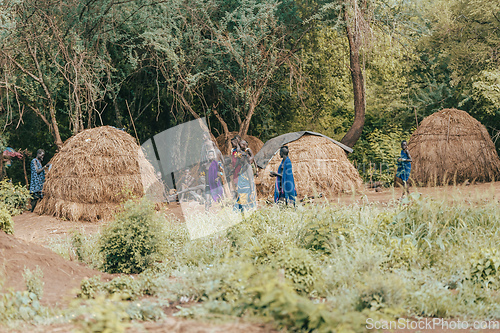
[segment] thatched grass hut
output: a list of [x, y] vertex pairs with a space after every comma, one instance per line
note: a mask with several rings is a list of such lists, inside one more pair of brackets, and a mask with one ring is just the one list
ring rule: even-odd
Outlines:
[[471, 116], [467, 112], [455, 109], [444, 109], [425, 118], [420, 125], [412, 135], [408, 145], [409, 150], [413, 160], [412, 164], [411, 179], [419, 185], [439, 185], [457, 183], [461, 183], [467, 180], [472, 181], [490, 181], [500, 176], [500, 161], [494, 145], [485, 127], [478, 121]]
[[[223, 154], [228, 154], [230, 153], [231, 147], [230, 141], [234, 136], [238, 134], [238, 132], [231, 132], [230, 131], [227, 142], [224, 134], [218, 136], [216, 140], [216, 142], [219, 148]], [[242, 138], [248, 142], [250, 148], [254, 154], [254, 155], [258, 153], [263, 146], [264, 144], [260, 139], [254, 136], [247, 135]]]
[[352, 150], [330, 138], [317, 133], [304, 131], [286, 134], [268, 141], [256, 156], [257, 165], [261, 168], [256, 181], [259, 196], [268, 198], [273, 196], [275, 184], [275, 178], [269, 176], [270, 171], [277, 171], [280, 163], [279, 148], [285, 144], [289, 147], [289, 156], [292, 162], [294, 176], [297, 193], [299, 198], [316, 196], [320, 193], [327, 195], [331, 195], [358, 190], [362, 187], [362, 180], [357, 170], [348, 159], [346, 151], [352, 152]]
[[138, 197], [144, 196], [145, 192], [154, 190], [155, 195], [163, 195], [163, 186], [157, 178], [153, 167], [147, 160], [134, 138], [125, 132], [109, 126], [105, 126], [86, 130], [72, 137], [65, 142], [60, 152], [51, 159], [52, 169], [47, 173], [43, 192], [45, 197], [36, 205], [35, 213], [51, 215], [70, 220], [96, 221], [100, 219], [109, 219], [121, 203], [132, 195]]

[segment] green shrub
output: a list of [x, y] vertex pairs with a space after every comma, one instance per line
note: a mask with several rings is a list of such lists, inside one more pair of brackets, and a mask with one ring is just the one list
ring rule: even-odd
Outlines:
[[31, 198], [29, 191], [25, 186], [12, 184], [9, 180], [4, 180], [0, 182], [0, 202], [4, 204], [11, 215], [16, 215], [20, 214], [25, 210], [26, 210]]
[[91, 333], [98, 332], [114, 332], [118, 333], [125, 332], [127, 326], [127, 322], [130, 318], [126, 311], [127, 303], [121, 300], [119, 294], [107, 299], [104, 295], [100, 295], [93, 299], [89, 299], [79, 300], [72, 303], [72, 306], [74, 310], [73, 317], [73, 321], [77, 327], [77, 332]]
[[389, 242], [388, 251], [388, 259], [384, 262], [384, 266], [390, 269], [410, 268], [410, 264], [414, 261], [418, 254], [417, 247], [413, 244], [411, 239], [407, 238], [401, 239], [392, 238]]
[[115, 294], [121, 294], [122, 299], [135, 299], [142, 294], [142, 289], [141, 282], [134, 278], [130, 276], [121, 276], [116, 278], [104, 284], [104, 288], [110, 295]]
[[100, 276], [93, 276], [93, 277], [86, 279], [82, 280], [80, 287], [80, 292], [78, 293], [78, 297], [85, 298], [94, 298], [105, 291], [104, 284], [101, 280]]
[[13, 230], [14, 224], [12, 218], [8, 210], [3, 207], [0, 207], [0, 230], [1, 230], [8, 234], [13, 234], [14, 232], [14, 228]]
[[356, 311], [361, 311], [365, 309], [372, 311], [386, 312], [397, 311], [404, 299], [405, 295], [405, 289], [401, 280], [393, 274], [386, 274], [382, 275], [375, 272], [371, 272], [364, 275], [364, 276], [362, 285], [358, 285], [359, 296], [355, 305]]
[[151, 202], [143, 199], [139, 201], [131, 200], [126, 202], [122, 211], [116, 215], [115, 220], [103, 229], [99, 242], [100, 244], [99, 248], [104, 260], [103, 268], [106, 272], [113, 273], [123, 273], [130, 274], [142, 272], [156, 261], [160, 260], [165, 254], [165, 242], [167, 238], [165, 225], [166, 221], [158, 215], [157, 215]]
[[10, 291], [0, 295], [0, 322], [6, 322], [14, 320], [34, 321], [38, 321], [47, 316], [48, 314], [47, 310], [40, 305], [39, 300], [36, 294], [28, 291]]
[[478, 283], [486, 287], [495, 289], [500, 287], [500, 276], [499, 272], [500, 264], [500, 257], [497, 249], [493, 248], [489, 248], [487, 249], [483, 249], [479, 252], [473, 253], [469, 261], [470, 271], [470, 278], [473, 282]]
[[320, 268], [311, 256], [308, 250], [293, 247], [281, 251], [273, 260], [273, 265], [277, 268], [283, 269], [285, 277], [292, 282], [296, 290], [307, 294], [313, 291], [315, 284], [320, 277]]
[[43, 289], [44, 285], [43, 278], [43, 273], [39, 266], [36, 266], [36, 269], [33, 271], [27, 268], [24, 269], [23, 276], [27, 288], [27, 292], [36, 294], [38, 299], [41, 299], [43, 295]]
[[350, 241], [351, 237], [349, 230], [342, 225], [339, 221], [333, 220], [333, 216], [327, 219], [325, 215], [323, 218], [319, 219], [315, 218], [304, 226], [299, 232], [297, 237], [299, 246], [306, 249], [319, 252], [326, 255], [333, 253], [334, 248], [346, 241]]
[[[141, 302], [133, 302], [129, 304], [125, 311], [131, 320], [150, 321], [156, 321], [165, 318], [165, 314], [162, 309], [163, 304], [160, 304], [148, 301], [143, 301]], [[164, 304], [167, 306], [169, 304]]]

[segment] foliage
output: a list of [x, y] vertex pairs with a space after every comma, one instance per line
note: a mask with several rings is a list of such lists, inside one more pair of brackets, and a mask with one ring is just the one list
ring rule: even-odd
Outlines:
[[103, 268], [106, 272], [115, 273], [140, 273], [157, 261], [162, 259], [165, 252], [164, 242], [167, 238], [164, 219], [160, 218], [156, 213], [152, 204], [145, 199], [138, 201], [131, 200], [125, 203], [123, 210], [117, 214], [114, 221], [104, 228], [101, 235], [99, 248], [104, 258]]
[[350, 235], [348, 229], [344, 228], [341, 224], [330, 221], [326, 219], [315, 219], [307, 224], [299, 231], [298, 238], [298, 243], [302, 247], [311, 251], [323, 253], [327, 255], [332, 254], [335, 247], [345, 241], [349, 241]]
[[316, 283], [320, 278], [320, 267], [311, 256], [308, 250], [291, 247], [279, 252], [273, 262], [274, 266], [279, 269], [283, 269], [285, 277], [290, 280], [297, 291], [307, 294], [311, 293], [314, 289]]
[[[365, 181], [380, 181], [387, 184], [392, 184], [394, 180], [394, 176], [396, 169], [396, 162], [401, 150], [401, 142], [404, 140], [408, 141], [410, 137], [408, 133], [404, 133], [400, 126], [397, 125], [392, 127], [388, 127], [381, 130], [376, 128], [366, 135], [366, 139], [362, 140], [358, 145], [356, 150], [350, 158], [356, 162], [358, 170]], [[374, 165], [372, 168], [372, 162]]]
[[43, 295], [43, 289], [44, 285], [43, 278], [43, 272], [38, 265], [34, 271], [32, 271], [26, 267], [24, 271], [23, 276], [27, 289], [30, 294], [33, 293], [37, 296], [38, 299], [41, 299]]
[[77, 326], [79, 332], [91, 333], [96, 332], [125, 332], [129, 317], [126, 311], [127, 304], [122, 301], [118, 295], [108, 298], [102, 295], [100, 295], [93, 299], [87, 299], [74, 301], [72, 305], [76, 310], [75, 311], [73, 321]]
[[[270, 321], [276, 328], [292, 331], [364, 331], [367, 317], [389, 320], [405, 317], [473, 318], [478, 319], [500, 317], [496, 249], [498, 245], [500, 210], [492, 192], [486, 192], [464, 199], [461, 187], [449, 187], [445, 198], [434, 199], [415, 193], [400, 201], [389, 202], [384, 206], [360, 202], [347, 207], [334, 204], [298, 205], [293, 209], [281, 209], [277, 207], [262, 207], [225, 232], [193, 240], [188, 239], [183, 225], [166, 223], [173, 233], [169, 236], [175, 244], [170, 246], [168, 260], [153, 264], [140, 274], [132, 276], [120, 276], [106, 283], [97, 277], [82, 281], [80, 299], [108, 299], [100, 303], [107, 304], [116, 296], [127, 315], [123, 320], [146, 319], [156, 320], [162, 317], [162, 307], [172, 303], [179, 304], [178, 316], [219, 321], [239, 317], [245, 320]], [[96, 322], [94, 318], [78, 315], [90, 325]], [[143, 300], [145, 295], [151, 296], [152, 304]], [[65, 246], [73, 247], [69, 237]], [[88, 308], [74, 311], [88, 312]]]
[[499, 272], [500, 262], [500, 257], [497, 248], [491, 248], [489, 249], [481, 249], [481, 251], [472, 254], [469, 260], [470, 270], [470, 278], [473, 282], [478, 283], [485, 287], [490, 288], [496, 289], [500, 287], [500, 276]]
[[416, 246], [412, 242], [412, 240], [408, 238], [398, 239], [394, 238], [390, 240], [388, 248], [389, 255], [388, 260], [383, 264], [389, 268], [409, 268], [413, 260], [417, 257], [418, 253]]
[[9, 291], [0, 295], [0, 322], [5, 323], [9, 321], [19, 320], [28, 321], [39, 321], [48, 315], [48, 310], [41, 306], [38, 298], [36, 294], [31, 292], [26, 291], [22, 292], [18, 291]]
[[29, 191], [26, 187], [19, 184], [15, 185], [8, 180], [2, 180], [0, 183], [0, 203], [8, 210], [11, 215], [16, 215], [20, 214], [27, 209], [27, 206], [30, 201], [31, 197]]
[[3, 231], [8, 234], [13, 234], [14, 232], [14, 223], [10, 214], [8, 210], [2, 206], [0, 206], [0, 230]]

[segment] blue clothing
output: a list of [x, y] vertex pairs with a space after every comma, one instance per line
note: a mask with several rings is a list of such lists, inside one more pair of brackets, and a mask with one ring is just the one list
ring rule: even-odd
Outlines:
[[[43, 167], [40, 161], [36, 158], [31, 161], [31, 162], [30, 166], [31, 170], [30, 193], [35, 193], [40, 192], [42, 191], [45, 179], [45, 170], [41, 168]], [[43, 170], [41, 172], [37, 173], [36, 169], [41, 169]]]
[[277, 176], [276, 179], [274, 197], [274, 201], [277, 202], [280, 198], [284, 198], [286, 203], [290, 202], [288, 201], [294, 202], [297, 195], [295, 187], [294, 178], [292, 168], [292, 164], [290, 158], [287, 156], [280, 164], [279, 168], [277, 173], [283, 176]]
[[252, 170], [249, 165], [245, 165], [240, 172], [238, 176], [237, 187], [237, 191], [238, 197], [235, 205], [235, 209], [242, 211], [252, 209], [256, 207], [256, 195], [255, 186], [253, 178], [253, 174]]
[[[398, 177], [405, 182], [407, 182], [410, 176], [411, 168], [411, 162], [409, 161], [398, 161], [397, 166], [396, 176]], [[407, 160], [409, 159], [409, 158], [408, 154], [404, 151], [402, 149], [401, 153], [400, 158]]]

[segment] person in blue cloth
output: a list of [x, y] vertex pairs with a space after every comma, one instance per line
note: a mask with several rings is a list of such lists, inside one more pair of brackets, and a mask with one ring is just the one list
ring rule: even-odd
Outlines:
[[274, 197], [274, 201], [277, 202], [293, 203], [295, 205], [296, 196], [297, 196], [294, 179], [291, 160], [288, 156], [289, 150], [287, 146], [282, 146], [280, 149], [280, 156], [282, 160], [278, 169], [278, 172], [271, 171], [270, 174], [272, 177], [276, 177]]
[[403, 192], [402, 196], [409, 193], [409, 186], [408, 181], [410, 176], [412, 159], [409, 151], [408, 150], [408, 145], [406, 141], [401, 141], [401, 148], [402, 148], [400, 156], [397, 160], [397, 167], [396, 176], [403, 181]]
[[38, 149], [37, 153], [37, 157], [32, 160], [30, 165], [31, 171], [31, 175], [30, 186], [29, 190], [32, 197], [31, 204], [31, 212], [33, 212], [35, 208], [38, 201], [43, 197], [42, 193], [43, 187], [45, 180], [45, 172], [50, 168], [50, 164], [43, 166], [42, 165], [43, 160], [46, 152], [42, 149]]

